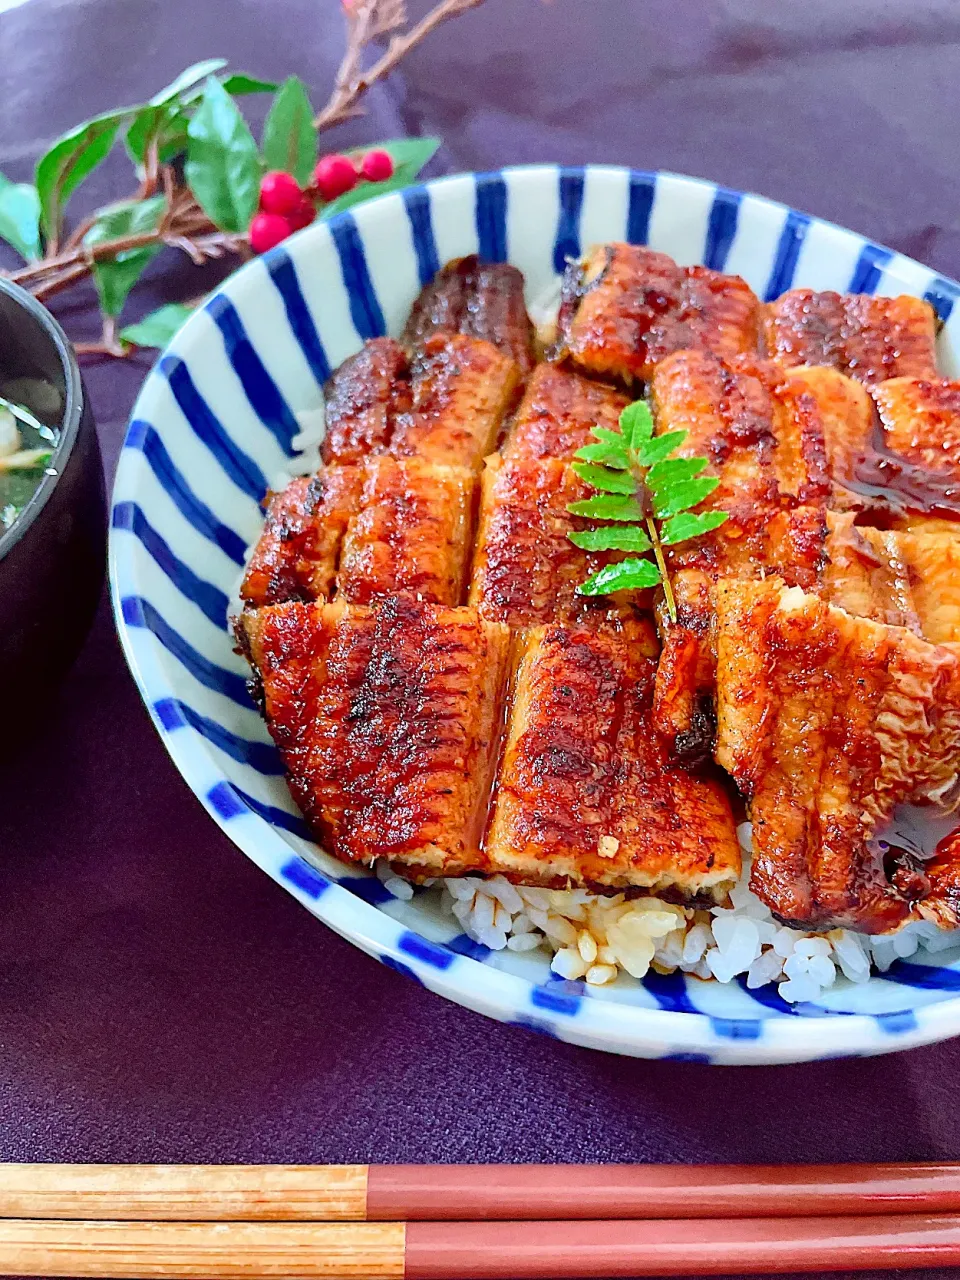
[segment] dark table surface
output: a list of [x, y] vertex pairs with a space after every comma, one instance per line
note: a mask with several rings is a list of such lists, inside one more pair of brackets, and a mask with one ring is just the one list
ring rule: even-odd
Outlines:
[[[0, 781], [0, 1160], [204, 1161], [827, 1161], [960, 1159], [960, 1041], [884, 1058], [745, 1070], [633, 1061], [560, 1044], [461, 1010], [372, 961], [326, 930], [244, 858], [212, 824], [168, 760], [127, 673], [105, 603], [85, 651], [49, 718]], [[955, 276], [960, 271], [960, 9], [955, 0], [778, 0], [488, 0], [483, 8], [442, 29], [369, 98], [369, 115], [330, 139], [344, 145], [421, 131], [444, 137], [436, 171], [540, 160], [607, 161], [687, 172], [769, 195], [852, 227]], [[84, 116], [152, 93], [190, 61], [216, 54], [265, 77], [298, 72], [324, 100], [342, 47], [337, 0], [32, 0], [0, 16], [3, 109], [0, 113], [0, 170], [20, 179], [49, 139]], [[109, 473], [148, 359], [87, 367]], [[197, 292], [207, 282], [172, 256], [157, 263], [140, 307]], [[94, 336], [96, 323], [84, 293], [57, 308], [73, 336]], [[120, 155], [84, 197], [99, 202], [128, 187]]]

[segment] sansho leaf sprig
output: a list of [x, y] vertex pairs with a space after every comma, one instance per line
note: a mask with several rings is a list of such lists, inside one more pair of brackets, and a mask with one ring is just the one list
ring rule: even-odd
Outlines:
[[673, 457], [688, 437], [687, 431], [673, 431], [654, 437], [652, 412], [644, 401], [628, 404], [619, 417], [619, 432], [597, 426], [591, 431], [596, 442], [577, 450], [573, 469], [598, 495], [570, 504], [567, 510], [580, 517], [608, 522], [567, 536], [577, 547], [589, 551], [653, 552], [654, 559], [630, 558], [608, 565], [588, 577], [576, 590], [583, 595], [603, 595], [622, 590], [662, 586], [670, 621], [677, 622], [677, 609], [662, 548], [692, 539], [718, 528], [728, 517], [721, 511], [692, 511], [719, 486], [718, 478], [701, 475], [708, 463], [706, 458]]

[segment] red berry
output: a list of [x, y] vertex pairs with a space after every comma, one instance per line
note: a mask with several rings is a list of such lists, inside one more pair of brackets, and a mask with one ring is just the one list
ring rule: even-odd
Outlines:
[[314, 182], [321, 198], [325, 201], [331, 201], [352, 189], [356, 184], [358, 177], [353, 161], [343, 154], [330, 154], [321, 158], [314, 169]]
[[316, 214], [315, 204], [304, 194], [297, 208], [287, 216], [293, 230], [299, 230], [309, 225], [315, 220]]
[[264, 253], [278, 244], [290, 234], [293, 228], [288, 218], [274, 213], [260, 212], [255, 215], [251, 221], [249, 229], [249, 243], [255, 253]]
[[360, 168], [361, 176], [371, 182], [377, 182], [384, 181], [392, 177], [394, 170], [394, 163], [389, 153], [384, 150], [371, 150], [364, 155]]
[[282, 215], [292, 214], [299, 207], [302, 196], [301, 189], [291, 174], [280, 171], [270, 171], [262, 178], [260, 188], [260, 209], [267, 213]]

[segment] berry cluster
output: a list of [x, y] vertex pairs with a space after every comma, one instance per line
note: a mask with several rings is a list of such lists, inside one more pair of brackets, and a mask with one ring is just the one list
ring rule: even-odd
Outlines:
[[255, 253], [263, 253], [272, 248], [292, 233], [310, 224], [316, 216], [318, 202], [327, 203], [350, 191], [362, 180], [372, 183], [387, 181], [394, 173], [394, 163], [386, 150], [372, 150], [355, 159], [342, 154], [326, 155], [319, 160], [314, 170], [312, 182], [304, 191], [291, 174], [283, 171], [272, 171], [265, 174], [260, 185], [259, 210], [252, 219], [249, 229], [249, 243]]

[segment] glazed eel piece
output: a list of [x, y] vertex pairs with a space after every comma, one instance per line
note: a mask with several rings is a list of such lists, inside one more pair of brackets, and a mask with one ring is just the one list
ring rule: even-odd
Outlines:
[[484, 263], [475, 254], [447, 263], [420, 293], [412, 308], [402, 339], [409, 348], [415, 348], [436, 333], [453, 332], [490, 342], [514, 360], [524, 378], [531, 372], [536, 359], [534, 332], [525, 304], [523, 275], [508, 263]]
[[870, 933], [896, 929], [932, 896], [936, 912], [938, 893], [921, 863], [908, 856], [888, 859], [876, 839], [898, 803], [935, 799], [955, 781], [960, 747], [960, 662], [955, 651], [926, 642], [905, 629], [854, 616], [776, 578], [759, 581], [722, 580], [717, 586], [717, 758], [750, 801], [754, 856], [750, 886], [781, 920], [798, 928], [854, 927]]
[[935, 343], [936, 337], [936, 315], [930, 303], [910, 296], [886, 297], [797, 289], [785, 293], [766, 307], [765, 340], [770, 356], [787, 365], [830, 366], [870, 387], [889, 379], [905, 377], [924, 379], [936, 377]]
[[554, 356], [571, 361], [575, 367], [588, 375], [617, 380], [629, 387], [650, 379], [659, 362], [676, 350], [687, 349], [706, 351], [726, 357], [759, 353], [763, 320], [762, 305], [747, 284], [739, 277], [724, 274], [702, 266], [680, 267], [671, 257], [641, 246], [618, 243], [593, 248], [582, 262], [571, 263], [565, 275], [558, 324], [558, 340]]

